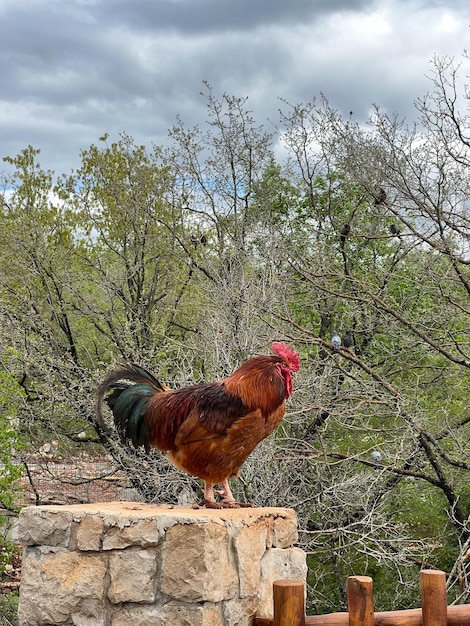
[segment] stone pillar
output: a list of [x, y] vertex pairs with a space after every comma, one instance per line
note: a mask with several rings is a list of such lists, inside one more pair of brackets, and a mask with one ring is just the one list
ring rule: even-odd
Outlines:
[[255, 616], [272, 618], [272, 582], [281, 578], [306, 580], [306, 554], [294, 546], [298, 537], [295, 511], [282, 508], [249, 508], [216, 510], [165, 505], [117, 502], [87, 505], [29, 507], [22, 510], [19, 522], [19, 540], [24, 546], [20, 592], [19, 626], [65, 625], [70, 626], [245, 626], [253, 625]]

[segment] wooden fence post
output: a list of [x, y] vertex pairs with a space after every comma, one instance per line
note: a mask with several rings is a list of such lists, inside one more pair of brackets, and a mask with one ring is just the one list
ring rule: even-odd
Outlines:
[[305, 586], [302, 581], [286, 580], [278, 580], [273, 583], [273, 590], [274, 612], [273, 626], [305, 626]]
[[421, 599], [422, 609], [422, 622], [423, 626], [447, 626], [447, 607], [446, 584], [446, 576], [444, 572], [436, 570], [422, 570], [420, 573]]
[[372, 578], [365, 576], [352, 576], [348, 578], [347, 591], [348, 589], [348, 600], [349, 626], [374, 626], [374, 605], [372, 583]]

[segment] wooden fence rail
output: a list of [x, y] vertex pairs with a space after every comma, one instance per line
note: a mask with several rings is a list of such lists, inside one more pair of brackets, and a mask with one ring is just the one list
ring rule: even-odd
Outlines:
[[420, 572], [421, 608], [386, 612], [374, 612], [372, 578], [364, 576], [353, 576], [348, 578], [348, 611], [316, 616], [305, 616], [305, 584], [301, 581], [280, 580], [273, 583], [274, 619], [255, 618], [255, 626], [470, 626], [470, 605], [447, 606], [445, 573], [437, 570], [424, 570]]

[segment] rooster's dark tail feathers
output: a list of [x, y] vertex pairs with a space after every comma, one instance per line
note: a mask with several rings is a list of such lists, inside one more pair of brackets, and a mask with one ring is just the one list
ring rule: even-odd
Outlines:
[[109, 372], [104, 378], [97, 390], [96, 411], [99, 423], [105, 430], [102, 408], [103, 400], [107, 403], [113, 414], [115, 426], [123, 443], [131, 441], [136, 448], [142, 445], [149, 451], [149, 430], [144, 417], [149, 400], [154, 394], [168, 391], [168, 388], [145, 369], [135, 364], [129, 364]]

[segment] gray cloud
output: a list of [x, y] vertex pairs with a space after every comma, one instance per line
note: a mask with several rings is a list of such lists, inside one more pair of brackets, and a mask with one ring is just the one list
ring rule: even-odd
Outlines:
[[144, 143], [163, 143], [178, 113], [188, 125], [205, 122], [205, 101], [199, 94], [207, 80], [218, 94], [226, 93], [248, 98], [258, 123], [276, 119], [281, 97], [293, 104], [310, 100], [322, 93], [345, 114], [352, 110], [357, 120], [365, 120], [373, 102], [408, 117], [413, 115], [413, 101], [430, 87], [425, 77], [433, 53], [459, 55], [468, 43], [470, 12], [464, 1], [406, 2], [400, 0], [326, 1], [296, 0], [289, 3], [279, 0], [144, 0], [131, 3], [123, 0], [23, 0], [3, 0], [0, 6], [0, 68], [4, 86], [0, 98], [0, 156], [16, 154], [29, 143], [41, 149], [40, 164], [61, 173], [79, 164], [79, 152], [107, 132], [114, 138], [123, 131]]
[[145, 0], [132, 3], [125, 0], [117, 0], [113, 5], [112, 13], [106, 10], [101, 15], [110, 19], [112, 24], [125, 22], [137, 30], [155, 32], [161, 30], [172, 30], [179, 33], [215, 33], [239, 30], [250, 31], [258, 27], [279, 24], [287, 27], [315, 19], [320, 19], [323, 14], [341, 10], [360, 10], [363, 6], [368, 4], [370, 0], [297, 0], [288, 1], [282, 0], [236, 0], [165, 0], [161, 1]]

